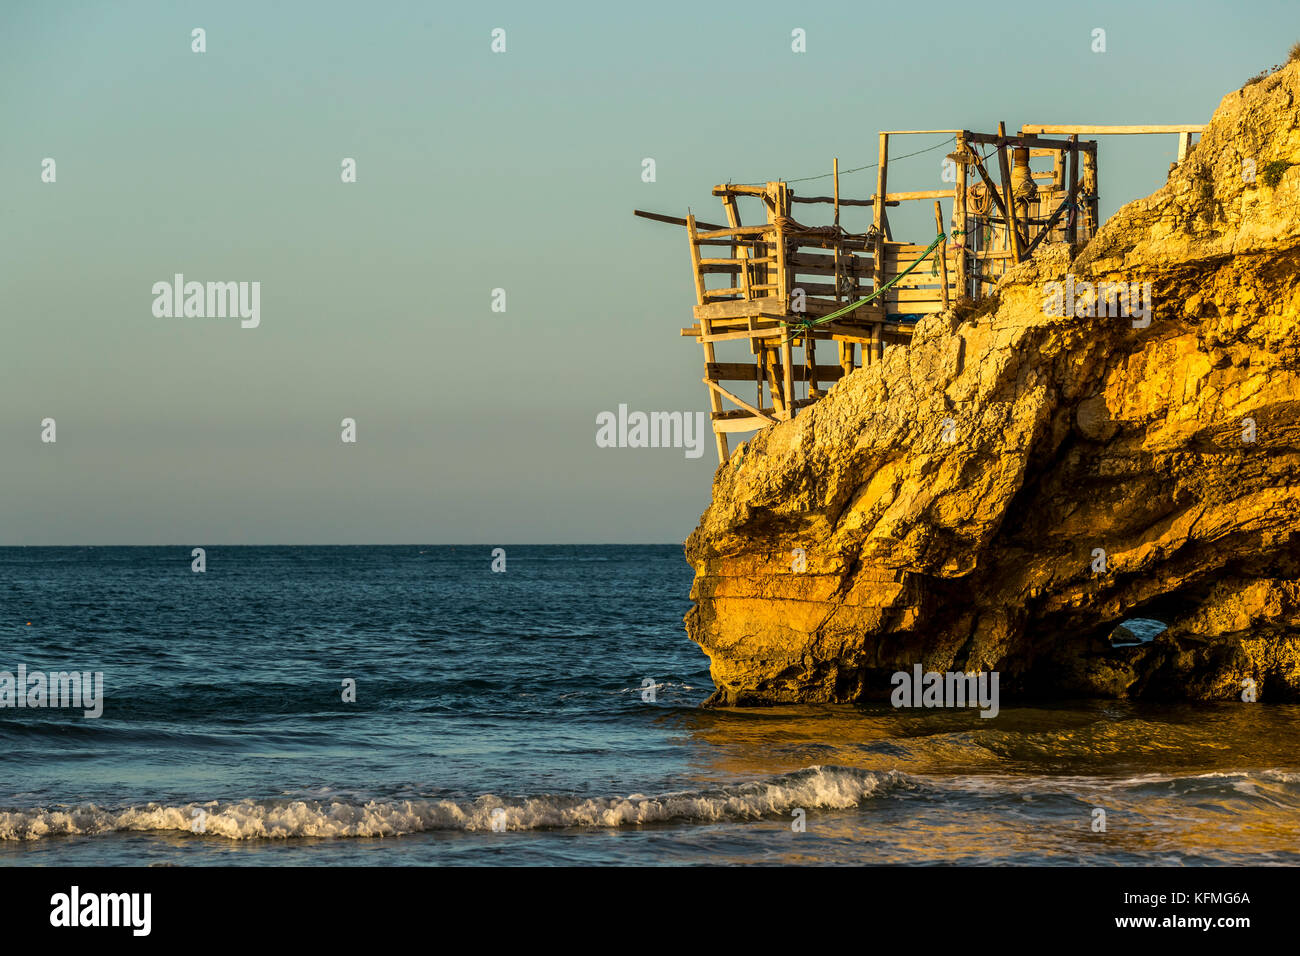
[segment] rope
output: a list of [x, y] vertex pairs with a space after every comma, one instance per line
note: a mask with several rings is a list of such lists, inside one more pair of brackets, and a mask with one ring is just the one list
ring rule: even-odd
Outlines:
[[894, 285], [913, 271], [925, 260], [946, 237], [945, 233], [940, 232], [919, 257], [904, 270], [867, 296], [832, 313], [817, 319], [804, 319], [789, 323], [779, 320], [783, 327], [798, 325], [808, 329], [834, 320], [870, 302], [891, 289]]
[[[946, 146], [957, 138], [953, 136], [932, 146], [907, 154], [890, 158], [891, 162], [913, 157]], [[805, 177], [797, 179], [785, 180], [786, 184], [813, 181], [833, 177], [833, 172], [815, 176]], [[880, 164], [877, 162], [854, 168], [840, 171], [841, 176], [876, 167]], [[735, 185], [762, 186], [766, 183], [741, 183]]]

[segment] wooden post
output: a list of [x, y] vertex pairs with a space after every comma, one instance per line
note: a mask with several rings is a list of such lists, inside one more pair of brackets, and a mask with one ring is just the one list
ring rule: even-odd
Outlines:
[[[873, 269], [873, 290], [880, 290], [885, 282], [885, 263], [884, 246], [887, 229], [886, 206], [888, 150], [888, 133], [879, 133], [877, 189], [872, 212], [876, 228]], [[877, 308], [882, 317], [887, 314], [887, 295], [880, 295], [873, 304]], [[868, 349], [864, 348], [863, 365], [869, 364], [874, 358], [875, 349], [873, 345], [870, 349], [872, 356], [868, 358]]]
[[[948, 275], [946, 257], [947, 244], [946, 240], [941, 242], [936, 250], [939, 256], [943, 307], [946, 312], [950, 307], [948, 284]], [[937, 234], [945, 232], [940, 201], [936, 200], [934, 205]]]
[[790, 302], [789, 273], [788, 275], [785, 237], [780, 225], [775, 222], [776, 218], [788, 215], [785, 187], [783, 183], [773, 182], [767, 185], [773, 197], [773, 205], [769, 209], [769, 222], [773, 223], [773, 240], [774, 250], [775, 264], [777, 292], [784, 312], [789, 312]]
[[889, 134], [885, 133], [879, 133], [877, 193], [873, 209], [874, 220], [879, 234], [878, 243], [882, 243], [889, 231], [886, 209], [886, 200], [888, 149]]
[[1016, 205], [1011, 182], [1010, 171], [1005, 142], [1005, 122], [999, 122], [998, 131], [999, 140], [998, 156], [1004, 202], [1006, 223], [1008, 232], [1009, 248], [1016, 262], [1021, 261], [1020, 245], [1016, 212]]
[[1180, 164], [1186, 160], [1190, 145], [1190, 139], [1191, 133], [1187, 131], [1179, 132], [1178, 153], [1177, 162]]
[[836, 156], [833, 160], [834, 194], [834, 226], [839, 226], [840, 213], [839, 198], [840, 200], [839, 183], [838, 159]]
[[781, 360], [783, 375], [783, 392], [785, 400], [784, 418], [788, 420], [794, 416], [794, 403], [792, 353], [792, 334], [791, 329], [788, 325], [781, 342]]
[[[953, 244], [958, 253], [956, 281], [959, 299], [970, 295], [968, 272], [967, 254], [972, 248], [971, 236], [967, 232], [968, 227], [966, 215], [968, 166], [965, 162], [958, 164], [959, 172], [955, 187], [953, 228], [960, 231], [960, 241]], [[964, 156], [966, 149], [966, 141], [964, 131], [956, 136], [956, 155]]]
[[810, 330], [806, 330], [804, 340], [807, 393], [808, 398], [821, 398], [817, 373], [816, 360], [815, 335]]
[[1078, 222], [1080, 215], [1078, 204], [1079, 158], [1077, 144], [1077, 135], [1071, 135], [1070, 139], [1071, 145], [1068, 158], [1069, 170], [1069, 189], [1067, 196], [1074, 195], [1075, 208], [1071, 209], [1066, 228], [1066, 240], [1070, 247], [1073, 256], [1078, 234]]
[[[702, 270], [694, 214], [687, 214], [687, 229], [698, 304], [705, 304], [705, 293], [704, 276]], [[699, 319], [702, 336], [706, 339], [703, 344], [706, 365], [705, 376], [707, 380], [710, 365], [715, 363], [715, 350], [712, 342], [707, 340], [712, 333], [711, 320], [705, 316]], [[720, 465], [729, 460], [728, 442], [726, 434], [717, 430], [716, 417], [712, 421]], [[711, 410], [715, 415], [722, 412], [721, 396], [711, 387], [709, 393]]]
[[1088, 238], [1091, 239], [1099, 225], [1099, 190], [1096, 149], [1096, 144], [1093, 140], [1083, 155], [1084, 181], [1084, 188], [1090, 189], [1090, 197], [1088, 203], [1090, 218]]
[[[808, 397], [820, 397], [816, 376], [815, 353], [815, 337], [810, 335], [806, 340], [805, 357], [808, 370]], [[842, 305], [841, 252], [841, 239], [837, 236], [833, 252], [834, 262], [834, 295], [837, 306]], [[834, 197], [834, 225], [839, 228], [840, 218], [840, 198], [838, 156], [833, 161]], [[843, 347], [840, 348], [841, 364], [843, 361]]]
[[779, 418], [785, 418], [786, 401], [782, 391], [782, 384], [777, 375], [777, 362], [776, 349], [764, 344], [762, 352], [769, 392], [774, 410]]

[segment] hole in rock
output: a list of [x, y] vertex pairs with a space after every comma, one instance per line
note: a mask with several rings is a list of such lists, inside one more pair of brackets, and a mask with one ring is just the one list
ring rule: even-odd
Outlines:
[[1151, 618], [1130, 618], [1120, 623], [1111, 633], [1109, 639], [1110, 645], [1114, 648], [1136, 646], [1151, 642], [1158, 635], [1167, 629], [1168, 625], [1161, 621]]

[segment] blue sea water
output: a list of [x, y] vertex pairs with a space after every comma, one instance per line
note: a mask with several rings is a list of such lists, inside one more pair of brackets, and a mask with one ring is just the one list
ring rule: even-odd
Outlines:
[[[704, 711], [699, 705], [712, 691], [706, 659], [682, 629], [692, 575], [679, 546], [506, 546], [506, 571], [492, 572], [492, 545], [349, 547], [210, 547], [205, 573], [192, 573], [189, 547], [0, 548], [0, 671], [90, 671], [104, 674], [103, 715], [87, 719], [80, 708], [0, 708], [0, 864], [288, 864], [1103, 863], [1300, 863], [1300, 707], [1259, 705], [1164, 706], [1093, 701], [1003, 707], [992, 721], [973, 711], [897, 711], [885, 704]], [[355, 681], [355, 702], [344, 701], [344, 681]]]

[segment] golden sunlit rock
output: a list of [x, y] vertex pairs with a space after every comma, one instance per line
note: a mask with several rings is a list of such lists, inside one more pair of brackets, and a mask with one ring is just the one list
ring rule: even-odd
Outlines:
[[[1007, 275], [993, 298], [921, 319], [910, 346], [889, 348], [882, 362], [856, 370], [800, 416], [760, 432], [717, 470], [712, 503], [686, 545], [696, 575], [687, 630], [711, 658], [715, 705], [886, 698], [891, 674], [919, 664], [937, 671], [998, 670], [1004, 694], [1235, 699], [1250, 678], [1262, 701], [1300, 698], [1300, 145], [1300, 61], [1225, 97], [1199, 143], [1156, 194], [1123, 207], [1072, 260], [1064, 244], [1049, 246]], [[1111, 647], [1109, 635], [1131, 617], [1159, 620], [1169, 627], [1141, 646]], [[1123, 282], [1139, 315], [1093, 315], [1098, 285]], [[1139, 316], [1148, 289], [1150, 319]]]

